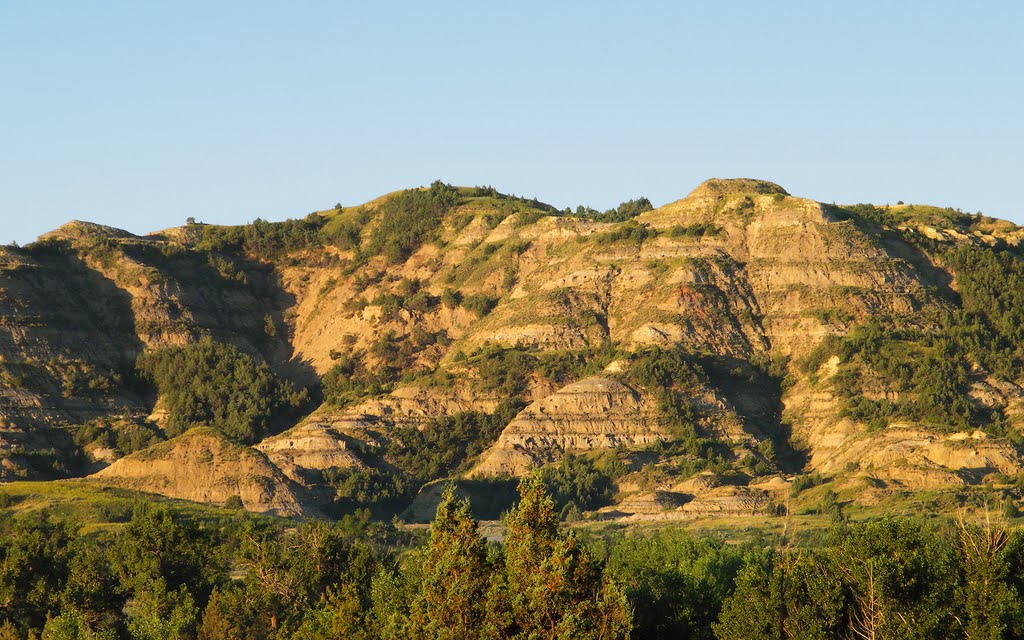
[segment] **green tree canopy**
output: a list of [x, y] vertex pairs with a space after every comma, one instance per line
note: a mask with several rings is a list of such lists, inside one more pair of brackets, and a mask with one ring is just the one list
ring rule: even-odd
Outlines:
[[155, 384], [169, 413], [167, 428], [169, 436], [177, 435], [196, 425], [208, 425], [219, 430], [235, 441], [249, 443], [257, 441], [268, 433], [275, 419], [293, 413], [308, 400], [308, 393], [277, 377], [265, 363], [259, 363], [236, 347], [205, 338], [185, 346], [164, 348], [142, 354], [136, 365], [143, 376]]

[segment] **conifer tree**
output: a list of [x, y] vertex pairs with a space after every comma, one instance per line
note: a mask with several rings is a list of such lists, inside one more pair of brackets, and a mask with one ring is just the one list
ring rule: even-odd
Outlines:
[[508, 517], [508, 530], [505, 542], [506, 594], [510, 625], [500, 630], [501, 624], [488, 625], [503, 636], [513, 638], [582, 638], [603, 639], [628, 637], [631, 626], [631, 613], [625, 598], [616, 586], [602, 581], [601, 567], [588, 548], [579, 541], [573, 531], [566, 534], [560, 531], [558, 513], [539, 476], [535, 475], [520, 482], [520, 502]]
[[420, 590], [413, 603], [410, 618], [413, 637], [442, 640], [468, 640], [479, 636], [484, 617], [485, 597], [490, 573], [485, 542], [479, 535], [477, 522], [473, 517], [468, 500], [457, 500], [453, 487], [449, 486], [445, 491], [430, 530], [430, 539], [424, 551]]

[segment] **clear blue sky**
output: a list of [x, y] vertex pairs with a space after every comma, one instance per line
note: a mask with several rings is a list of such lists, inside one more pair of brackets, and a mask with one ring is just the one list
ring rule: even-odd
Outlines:
[[389, 191], [441, 179], [458, 184], [486, 184], [562, 206], [584, 203], [602, 209], [642, 194], [659, 204], [680, 198], [706, 177], [759, 177], [774, 180], [795, 194], [836, 202], [929, 202], [1024, 222], [1024, 33], [1024, 8], [1017, 2], [629, 2], [197, 2], [41, 2], [0, 0], [0, 242], [26, 242], [74, 217], [144, 232], [180, 224], [189, 216], [218, 224], [293, 217], [336, 203], [355, 204]]

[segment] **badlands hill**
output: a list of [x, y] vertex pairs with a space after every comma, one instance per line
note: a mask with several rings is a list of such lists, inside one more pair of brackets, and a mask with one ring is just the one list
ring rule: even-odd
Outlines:
[[873, 504], [906, 492], [978, 486], [1016, 502], [1024, 419], [1024, 231], [1009, 222], [930, 206], [836, 206], [795, 197], [769, 181], [709, 179], [683, 199], [653, 210], [643, 199], [607, 212], [565, 211], [484, 188], [454, 188], [440, 183], [284, 222], [220, 227], [196, 223], [144, 236], [83, 222], [71, 222], [27, 247], [0, 247], [0, 479], [79, 477], [196, 501], [222, 502], [236, 495], [253, 511], [333, 513], [368, 505], [417, 514], [437, 495], [437, 481], [458, 477], [464, 490], [500, 495], [509, 479], [542, 467], [573, 481], [596, 475], [612, 483], [604, 495], [576, 506], [616, 516], [657, 517], [774, 511], [801, 487], [827, 482]]

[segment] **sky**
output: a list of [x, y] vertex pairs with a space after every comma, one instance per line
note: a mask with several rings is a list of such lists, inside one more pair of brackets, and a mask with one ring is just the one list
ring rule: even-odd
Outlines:
[[928, 203], [1024, 222], [1024, 160], [1024, 3], [1010, 2], [514, 2], [287, 2], [233, 1], [76, 2], [0, 0], [0, 241], [25, 243], [71, 219], [89, 220], [142, 233], [182, 224], [187, 217], [221, 225], [289, 218], [441, 179], [457, 185], [487, 185], [563, 207], [582, 204], [602, 209], [644, 195], [658, 205], [678, 199], [709, 177], [752, 177], [773, 180], [794, 194], [827, 202]]

